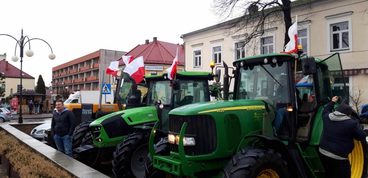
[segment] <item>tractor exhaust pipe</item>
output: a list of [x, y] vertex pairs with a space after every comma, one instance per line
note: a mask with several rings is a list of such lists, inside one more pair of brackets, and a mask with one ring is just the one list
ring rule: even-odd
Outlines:
[[224, 97], [223, 98], [224, 100], [228, 100], [229, 96], [229, 77], [230, 77], [228, 73], [228, 65], [223, 61], [224, 68], [224, 72], [223, 87], [223, 93]]

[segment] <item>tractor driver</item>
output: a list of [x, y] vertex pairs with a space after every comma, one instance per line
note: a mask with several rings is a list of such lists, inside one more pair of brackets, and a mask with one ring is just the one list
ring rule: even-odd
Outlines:
[[273, 122], [273, 127], [274, 125], [275, 132], [277, 135], [284, 134], [284, 133], [286, 130], [285, 125], [285, 121], [287, 116], [286, 112], [287, 113], [286, 109], [287, 105], [290, 101], [289, 96], [288, 79], [286, 74], [281, 74], [278, 81], [278, 88], [277, 88], [275, 93], [276, 109], [276, 113], [275, 118]]

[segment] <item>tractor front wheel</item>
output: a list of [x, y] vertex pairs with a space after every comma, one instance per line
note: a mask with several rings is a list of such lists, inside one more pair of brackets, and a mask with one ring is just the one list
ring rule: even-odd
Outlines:
[[85, 121], [87, 122], [83, 122], [76, 127], [73, 133], [72, 146], [73, 149], [83, 145], [90, 144], [92, 143], [92, 136], [90, 132], [88, 132], [89, 126], [89, 124], [92, 122], [90, 121]]
[[149, 132], [146, 133], [138, 132], [129, 135], [125, 140], [116, 147], [116, 151], [113, 154], [113, 160], [112, 164], [113, 168], [112, 169], [115, 177], [143, 177], [145, 173], [145, 167], [144, 165], [146, 161], [148, 153], [148, 148]]
[[243, 149], [234, 156], [224, 169], [224, 177], [229, 178], [237, 177], [258, 178], [288, 178], [289, 176], [287, 164], [282, 158], [280, 154], [271, 149]]
[[[162, 178], [166, 177], [164, 172], [153, 168], [153, 164], [150, 156], [148, 154], [148, 157], [145, 164], [145, 178]], [[162, 138], [161, 140], [154, 145], [155, 153], [157, 155], [169, 155], [170, 151], [169, 148], [169, 144], [167, 138]]]

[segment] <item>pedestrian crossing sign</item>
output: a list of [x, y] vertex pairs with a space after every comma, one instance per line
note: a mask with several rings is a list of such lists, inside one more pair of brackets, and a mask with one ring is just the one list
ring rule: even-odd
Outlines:
[[101, 93], [104, 94], [111, 94], [111, 84], [102, 84], [102, 89]]

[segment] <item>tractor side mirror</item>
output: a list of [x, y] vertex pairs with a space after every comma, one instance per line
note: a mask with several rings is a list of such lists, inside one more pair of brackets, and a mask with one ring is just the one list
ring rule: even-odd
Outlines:
[[179, 81], [177, 80], [173, 80], [171, 84], [174, 91], [175, 90], [180, 90], [180, 88]]
[[215, 82], [218, 82], [216, 83], [220, 82], [221, 73], [221, 69], [216, 69], [214, 77]]
[[303, 74], [306, 75], [313, 74], [317, 72], [317, 69], [315, 59], [313, 57], [309, 57], [302, 60], [302, 66]]

